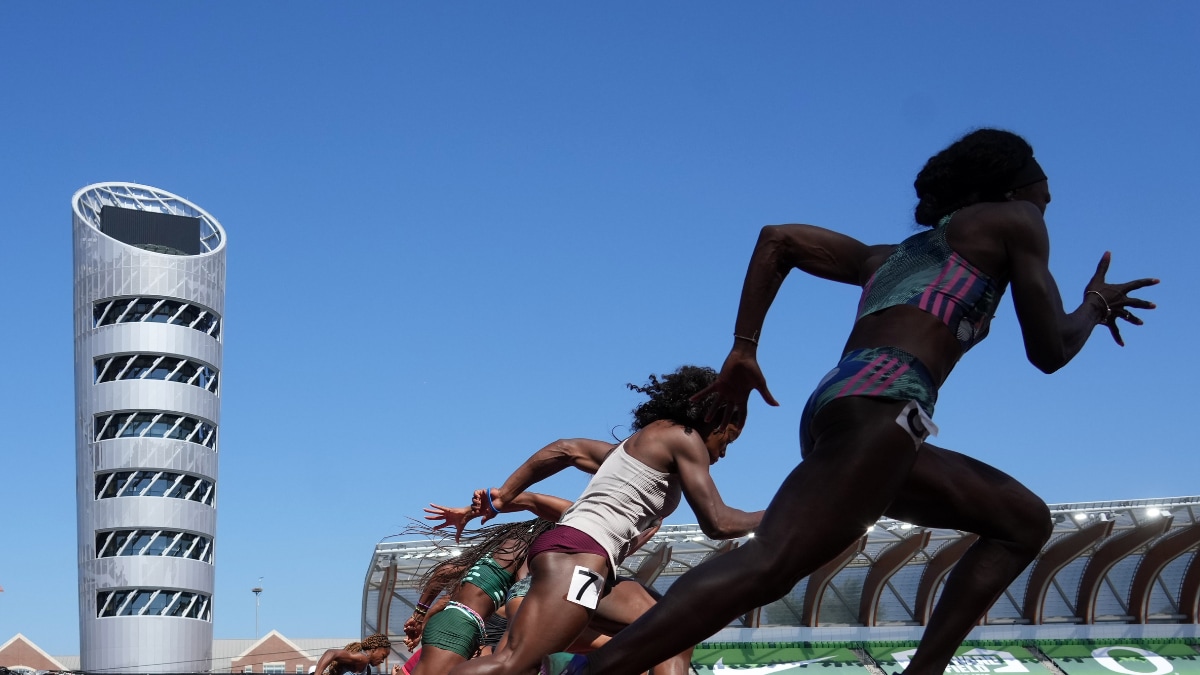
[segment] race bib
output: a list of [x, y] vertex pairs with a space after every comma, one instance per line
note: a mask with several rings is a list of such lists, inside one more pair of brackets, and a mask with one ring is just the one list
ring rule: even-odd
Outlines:
[[567, 595], [568, 600], [592, 610], [596, 609], [604, 583], [603, 576], [583, 566], [576, 565]]
[[896, 419], [896, 423], [904, 429], [914, 441], [915, 447], [919, 449], [920, 445], [931, 435], [937, 436], [938, 432], [937, 427], [916, 401], [909, 401]]

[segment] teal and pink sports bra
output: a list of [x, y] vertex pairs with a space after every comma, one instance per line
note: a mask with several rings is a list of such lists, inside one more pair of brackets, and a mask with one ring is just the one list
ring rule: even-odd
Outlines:
[[986, 337], [993, 317], [1005, 287], [980, 271], [951, 249], [946, 238], [947, 227], [953, 213], [942, 218], [937, 227], [914, 235], [903, 241], [878, 268], [864, 286], [858, 309], [858, 318], [898, 305], [910, 305], [934, 315], [953, 331], [964, 353]]

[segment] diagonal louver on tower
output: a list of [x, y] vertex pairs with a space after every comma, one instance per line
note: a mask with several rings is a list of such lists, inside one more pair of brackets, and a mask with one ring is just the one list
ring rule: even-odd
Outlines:
[[210, 669], [211, 657], [225, 270], [225, 233], [218, 221], [195, 204], [169, 192], [143, 185], [116, 182], [88, 185], [73, 196], [77, 507], [81, 670], [96, 672], [196, 672]]

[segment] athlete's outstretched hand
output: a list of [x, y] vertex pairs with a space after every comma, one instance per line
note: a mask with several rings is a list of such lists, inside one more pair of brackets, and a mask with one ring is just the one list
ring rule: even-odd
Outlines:
[[481, 517], [481, 525], [498, 516], [501, 508], [506, 504], [499, 496], [498, 491], [494, 488], [477, 489], [473, 494], [472, 503], [472, 508], [476, 514]]
[[731, 422], [740, 428], [745, 422], [750, 392], [757, 390], [768, 405], [777, 406], [779, 405], [770, 393], [764, 376], [753, 352], [742, 350], [735, 346], [726, 359], [715, 381], [710, 385], [692, 397], [692, 401], [702, 401], [711, 395], [715, 395], [709, 405], [705, 420], [710, 422], [720, 411], [721, 419], [717, 429], [722, 429]]
[[433, 530], [439, 530], [451, 526], [455, 526], [455, 541], [459, 543], [462, 532], [472, 519], [480, 515], [471, 507], [448, 507], [432, 504], [423, 510], [428, 514], [424, 519], [431, 520], [440, 520], [445, 521], [432, 527]]
[[1155, 309], [1156, 305], [1152, 302], [1129, 297], [1128, 292], [1158, 284], [1160, 280], [1152, 278], [1145, 278], [1121, 284], [1111, 284], [1106, 282], [1104, 278], [1108, 271], [1111, 260], [1111, 252], [1104, 252], [1093, 278], [1089, 282], [1084, 293], [1085, 302], [1090, 294], [1099, 294], [1107, 306], [1108, 312], [1102, 323], [1107, 326], [1113, 338], [1118, 345], [1125, 346], [1116, 321], [1119, 318], [1134, 325], [1143, 325], [1143, 321], [1131, 312], [1128, 308]]

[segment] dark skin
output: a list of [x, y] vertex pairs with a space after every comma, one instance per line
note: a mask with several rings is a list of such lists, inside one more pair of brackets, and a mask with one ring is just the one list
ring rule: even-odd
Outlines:
[[[795, 584], [851, 544], [883, 515], [921, 526], [974, 532], [981, 536], [953, 569], [906, 675], [941, 675], [962, 640], [996, 598], [1038, 554], [1052, 531], [1047, 506], [1019, 482], [995, 468], [955, 452], [924, 442], [915, 453], [912, 439], [894, 420], [907, 402], [849, 396], [831, 401], [813, 417], [810, 440], [801, 447], [804, 461], [791, 472], [769, 506], [755, 537], [744, 545], [681, 576], [652, 611], [587, 658], [590, 673], [634, 674], [681, 647], [702, 641], [740, 615], [785, 595]], [[1029, 362], [1048, 374], [1064, 366], [1079, 352], [1096, 326], [1104, 325], [1118, 344], [1123, 345], [1116, 319], [1142, 325], [1132, 309], [1154, 309], [1154, 304], [1128, 294], [1159, 282], [1148, 278], [1121, 284], [1105, 281], [1111, 255], [1105, 252], [1095, 273], [1078, 296], [1082, 302], [1068, 313], [1049, 269], [1049, 239], [1043, 215], [1051, 197], [1046, 181], [1010, 193], [1006, 202], [977, 203], [954, 214], [947, 237], [954, 251], [991, 277], [1010, 287]], [[869, 246], [839, 233], [808, 225], [782, 225], [763, 228], [746, 275], [736, 321], [735, 342], [715, 383], [696, 397], [718, 394], [713, 410], [723, 423], [742, 424], [751, 391], [758, 391], [769, 404], [777, 406], [756, 359], [757, 339], [769, 307], [788, 272], [795, 268], [822, 278], [862, 287], [895, 247]], [[857, 320], [844, 349], [895, 346], [920, 358], [940, 386], [963, 354], [949, 327], [931, 315], [910, 306], [895, 306]]]
[[[533, 581], [519, 611], [511, 620], [506, 643], [492, 655], [457, 666], [453, 675], [523, 675], [536, 669], [543, 656], [568, 649], [590, 623], [626, 626], [645, 613], [654, 603], [637, 584], [619, 583], [591, 609], [567, 600], [564, 594], [580, 565], [604, 580], [612, 572], [607, 556], [588, 553], [545, 552], [529, 561]], [[735, 424], [694, 430], [668, 420], [654, 421], [625, 440], [624, 449], [634, 459], [659, 472], [678, 475], [683, 494], [699, 520], [702, 530], [710, 537], [724, 539], [742, 536], [754, 530], [764, 512], [749, 513], [725, 506], [708, 469], [724, 455], [727, 447], [741, 431]], [[575, 440], [549, 445], [528, 459], [501, 487], [490, 492], [492, 503], [498, 510], [531, 485], [570, 465], [594, 472], [616, 446], [607, 442]], [[666, 653], [641, 670], [657, 665], [656, 672], [687, 673], [692, 643]], [[638, 597], [626, 597], [629, 592], [640, 590]]]
[[[481, 588], [469, 583], [459, 584], [452, 595], [437, 603], [432, 603], [446, 587], [468, 571], [461, 567], [449, 567], [432, 579], [423, 591], [419, 602], [423, 605], [433, 605], [426, 616], [417, 612], [405, 623], [406, 643], [411, 649], [422, 634], [427, 618], [444, 609], [446, 602], [452, 600], [467, 606], [485, 620], [498, 609], [490, 597]], [[464, 657], [452, 651], [433, 646], [424, 646], [421, 659], [412, 671], [412, 675], [444, 675], [457, 665], [465, 661]], [[527, 510], [550, 520], [556, 520], [572, 503], [561, 498], [534, 493], [523, 493], [511, 503], [511, 510]], [[504, 569], [515, 574], [525, 562], [524, 549], [517, 546], [518, 542], [505, 541], [492, 552], [493, 559]], [[470, 507], [456, 509], [433, 505], [425, 511], [431, 514], [428, 518], [447, 521], [434, 529], [455, 525], [459, 534], [469, 520]]]
[[352, 653], [342, 649], [326, 650], [317, 663], [314, 673], [319, 674], [324, 673], [325, 668], [332, 665], [331, 675], [342, 675], [346, 673], [360, 673], [369, 665], [376, 668], [388, 657], [389, 649], [385, 647], [356, 653]]
[[[652, 606], [655, 600], [643, 587], [633, 581], [617, 584], [612, 593], [605, 616], [596, 616], [588, 630], [586, 641], [578, 640], [571, 648], [589, 649], [598, 635], [610, 635], [625, 627]], [[473, 584], [461, 584], [452, 595], [435, 602], [444, 589], [466, 573], [466, 567], [451, 565], [440, 571], [424, 588], [419, 599], [420, 605], [432, 605], [427, 613], [431, 616], [444, 609], [449, 599], [465, 604], [486, 620], [493, 613], [505, 614], [506, 607], [496, 608], [489, 597]], [[571, 505], [570, 501], [553, 496], [523, 491], [503, 505], [503, 512], [528, 511], [546, 520], [557, 521]], [[422, 659], [412, 671], [412, 675], [442, 675], [466, 659], [454, 652], [428, 645], [422, 652]], [[454, 508], [430, 504], [426, 519], [443, 521], [435, 530], [450, 526], [456, 527], [456, 540], [469, 521], [480, 514], [477, 506]], [[405, 624], [406, 644], [411, 650], [419, 642], [426, 622], [426, 615], [416, 612]], [[497, 552], [492, 556], [503, 567], [519, 575], [525, 564], [525, 558]], [[639, 535], [630, 548], [637, 550], [659, 530], [656, 524]], [[508, 603], [514, 615], [523, 599], [516, 599]], [[511, 547], [514, 542], [506, 542], [497, 547], [502, 551]], [[591, 455], [582, 463], [586, 467], [594, 466]], [[427, 659], [432, 659], [429, 666], [421, 667]], [[506, 644], [507, 632], [500, 644]], [[510, 567], [514, 562], [517, 566], [515, 570]]]

